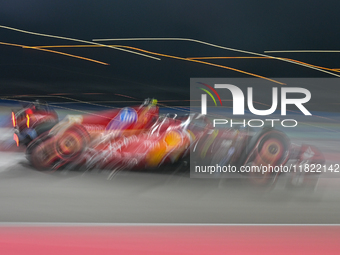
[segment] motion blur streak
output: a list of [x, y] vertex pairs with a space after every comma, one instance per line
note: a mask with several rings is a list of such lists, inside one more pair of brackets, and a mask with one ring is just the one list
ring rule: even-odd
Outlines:
[[[219, 65], [207, 62], [200, 61], [192, 59], [184, 58], [170, 55], [158, 53], [153, 52], [149, 51], [134, 47], [129, 46], [117, 45], [111, 45], [112, 47], [121, 48], [127, 48], [132, 49], [143, 52], [160, 56], [176, 59], [187, 61], [195, 62], [198, 63], [213, 66], [223, 68], [238, 72], [252, 76], [260, 78], [271, 81], [272, 82], [277, 83], [281, 85], [285, 85], [285, 84], [269, 78], [255, 74], [241, 70], [225, 66], [221, 65]], [[69, 47], [74, 47], [70, 45]], [[47, 46], [42, 46], [45, 47]], [[54, 47], [56, 46], [51, 46]]]
[[282, 50], [280, 51], [263, 51], [266, 53], [340, 53], [340, 50]]
[[[79, 56], [76, 56], [71, 54], [60, 52], [50, 50], [42, 49], [41, 50], [48, 52], [55, 53], [63, 55], [77, 58], [90, 61], [100, 64], [105, 65], [110, 65], [107, 63], [103, 62], [87, 58]], [[22, 48], [36, 49], [37, 48], [26, 46]]]
[[236, 49], [226, 47], [218, 45], [213, 44], [206, 42], [193, 39], [185, 38], [118, 38], [120, 39], [117, 38], [113, 39], [93, 39], [93, 41], [123, 41], [133, 40], [137, 41], [146, 40], [160, 40], [185, 41], [189, 41], [198, 43], [226, 50], [238, 52], [248, 54], [265, 57], [267, 57], [287, 62], [313, 69], [322, 72], [335, 76], [340, 77], [340, 75], [335, 74], [318, 68], [306, 65], [286, 59], [284, 59], [268, 55], [247, 51]]
[[135, 98], [130, 96], [119, 94], [115, 94], [115, 95], [128, 98], [135, 99], [137, 98]]
[[259, 75], [251, 73], [245, 71], [230, 67], [221, 65], [219, 65], [207, 62], [191, 59], [190, 59], [179, 57], [168, 55], [157, 53], [145, 50], [139, 49], [134, 47], [126, 46], [119, 46], [121, 47], [138, 50], [148, 53], [158, 55], [156, 56], [161, 56], [171, 58], [189, 61], [207, 65], [219, 67], [231, 70], [237, 72], [260, 78], [263, 79], [277, 83], [281, 85], [285, 85], [285, 84], [269, 78]]
[[37, 47], [32, 47], [23, 45], [15, 44], [0, 42], [0, 44], [4, 45], [20, 47], [30, 49], [34, 49], [43, 51], [47, 52], [54, 53], [67, 56], [72, 57], [89, 61], [97, 63], [104, 65], [110, 65], [107, 63], [95, 60], [88, 58], [83, 57], [70, 54], [56, 51], [46, 49], [42, 49]]
[[[100, 104], [98, 104], [94, 101], [84, 101], [75, 99], [73, 98], [60, 96], [63, 95], [68, 95], [71, 93], [55, 93], [57, 94], [41, 95], [20, 95], [5, 97], [4, 97], [0, 99], [8, 100], [17, 101], [9, 98], [27, 97], [42, 98], [52, 97], [59, 98], [74, 101], [74, 103], [81, 103], [91, 105], [104, 107], [109, 108], [119, 108], [117, 107]], [[184, 112], [188, 112], [190, 111], [180, 109], [175, 107], [171, 107], [165, 104], [160, 103], [163, 102], [184, 101], [188, 101], [190, 102], [192, 100], [162, 100], [157, 102], [159, 103], [158, 104], [166, 108], [178, 110]], [[84, 113], [88, 114], [97, 115], [92, 113], [64, 107], [60, 106], [55, 106], [55, 107]], [[124, 95], [115, 93], [116, 96], [124, 97], [133, 99], [137, 100], [139, 99], [126, 95]], [[316, 115], [314, 113], [314, 117], [315, 117], [328, 120], [334, 120], [334, 119], [322, 116]], [[98, 103], [103, 103], [108, 102], [112, 103], [123, 102], [127, 101], [124, 101], [98, 101]], [[270, 106], [270, 105], [263, 103], [255, 101], [254, 102], [254, 103], [266, 106]], [[229, 100], [223, 99], [225, 100], [220, 100], [221, 105], [222, 105], [222, 101], [231, 101], [233, 100]], [[292, 110], [288, 110], [288, 111], [293, 113], [297, 113], [297, 111]], [[333, 130], [322, 128], [322, 129], [334, 132], [334, 130]], [[101, 94], [99, 93], [82, 93], [85, 94]], [[28, 103], [28, 101], [23, 101], [17, 100], [19, 102], [24, 102]], [[65, 102], [67, 103], [71, 103], [73, 102]], [[137, 102], [136, 101], [132, 101], [133, 102]], [[50, 46], [45, 46], [48, 47]], [[309, 125], [311, 124], [306, 124]], [[316, 127], [318, 126], [313, 126]]]
[[[57, 94], [41, 95], [20, 95], [4, 97], [0, 98], [3, 100], [8, 100], [22, 102], [29, 103], [29, 101], [16, 100], [12, 98], [24, 97], [43, 98], [59, 98], [69, 100], [75, 102], [59, 102], [56, 104], [60, 104], [81, 103], [91, 105], [98, 106], [115, 109], [120, 108], [118, 107], [110, 106], [102, 104], [96, 104], [99, 103], [114, 103], [135, 102], [139, 102], [138, 99], [130, 96], [115, 93], [117, 94], [114, 95], [128, 98], [135, 99], [135, 101], [86, 101], [78, 100], [73, 98], [60, 96], [58, 95], [69, 95], [72, 93], [55, 93]], [[169, 106], [165, 104], [160, 103], [163, 102], [182, 102], [187, 101], [189, 102], [193, 100], [159, 100], [158, 104], [166, 108], [173, 109], [185, 112], [189, 112], [190, 111], [180, 109], [178, 108]], [[88, 112], [78, 110], [64, 107], [60, 106], [55, 106], [56, 108], [60, 108], [69, 110], [76, 111], [88, 114], [92, 114], [95, 115], [95, 114]], [[334, 120], [334, 119], [322, 116], [316, 115], [315, 114], [312, 116], [319, 118], [329, 120]], [[270, 105], [263, 103], [255, 101], [253, 103], [271, 107], [270, 106]], [[95, 95], [101, 93], [81, 93], [84, 94]], [[291, 110], [287, 110], [288, 112], [297, 113], [298, 111]], [[233, 101], [231, 100], [225, 99], [220, 101], [222, 106], [222, 101]], [[328, 131], [332, 131], [334, 130], [330, 130]]]
[[189, 57], [191, 58], [187, 58], [190, 59], [273, 59], [269, 57]]
[[[76, 109], [72, 109], [70, 108], [57, 105], [52, 106], [55, 108], [58, 108], [72, 111], [79, 112], [85, 114], [89, 114], [89, 115], [101, 117], [107, 119], [111, 119], [105, 116], [103, 116], [90, 112]], [[24, 103], [31, 103], [31, 101], [23, 100], [14, 99], [6, 98], [1, 98], [1, 100], [5, 100], [17, 102]]]
[[[58, 97], [60, 98], [64, 98], [64, 99], [73, 101], [75, 102], [65, 102], [49, 103], [52, 104], [66, 104], [81, 103], [110, 108], [117, 108], [119, 107], [115, 107], [96, 103], [132, 103], [141, 102], [144, 100], [140, 100], [134, 97], [129, 96], [120, 94], [114, 94], [114, 95], [133, 99], [135, 100], [131, 101], [114, 100], [94, 101], [83, 101], [68, 97]], [[47, 97], [56, 97], [64, 95], [74, 95], [71, 93], [52, 93], [54, 94], [42, 95], [20, 95], [6, 96], [1, 98], [1, 99], [6, 100], [9, 98], [28, 97], [36, 98], [38, 97], [42, 98]], [[160, 104], [160, 103], [171, 102], [180, 102], [201, 101], [199, 100], [175, 100], [171, 99], [169, 100], [158, 100], [158, 103], [163, 106], [168, 108], [172, 108], [171, 107], [164, 104]], [[334, 120], [334, 119], [326, 117], [313, 114], [313, 116], [324, 119], [330, 120]], [[271, 105], [255, 101], [253, 102], [253, 103], [271, 107], [269, 106]], [[82, 94], [91, 95], [95, 95], [102, 94], [104, 93], [80, 93]], [[224, 102], [228, 102], [233, 101], [230, 99], [224, 99], [220, 101], [222, 106], [222, 101]], [[287, 110], [288, 112], [297, 113], [299, 112], [297, 111], [291, 110]], [[339, 104], [337, 103], [331, 103], [331, 102], [327, 104]], [[79, 94], [79, 93], [75, 93], [75, 95]]]
[[[266, 57], [192, 57], [190, 58], [187, 59], [272, 59], [274, 58]], [[339, 69], [328, 68], [314, 65], [310, 64], [300, 61], [288, 58], [281, 58], [284, 59], [292, 61], [299, 63], [301, 63], [310, 66], [322, 69], [332, 71], [339, 72]]]
[[339, 240], [340, 236], [340, 226], [299, 226], [295, 225], [281, 226], [263, 226], [255, 225], [251, 226], [203, 225], [163, 225], [89, 226], [81, 226], [28, 226], [6, 226], [0, 228], [0, 254], [23, 254], [27, 255], [40, 254], [78, 254], [82, 255], [93, 254], [186, 254], [256, 254], [262, 255], [283, 254], [339, 254], [340, 250]]
[[[61, 96], [57, 95], [34, 95], [31, 97], [38, 98], [57, 98], [64, 99], [72, 101], [79, 103], [91, 105], [104, 107], [109, 108], [114, 108], [112, 109], [118, 108], [118, 107], [103, 105], [80, 100], [68, 97]], [[27, 95], [22, 95], [24, 96], [13, 96], [9, 98], [12, 98], [27, 97]]]
[[0, 28], [2, 28], [15, 31], [24, 33], [29, 34], [40, 36], [48, 37], [53, 38], [66, 40], [80, 42], [90, 44], [99, 45], [103, 47], [106, 47], [123, 51], [138, 55], [139, 55], [157, 60], [161, 60], [158, 58], [157, 58], [136, 52], [124, 49], [119, 49], [115, 47], [106, 45], [83, 40], [65, 37], [52, 35], [45, 34], [27, 31], [10, 27], [0, 25]]

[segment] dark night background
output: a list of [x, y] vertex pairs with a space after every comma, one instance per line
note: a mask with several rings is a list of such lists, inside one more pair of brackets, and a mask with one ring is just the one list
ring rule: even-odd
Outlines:
[[[0, 25], [36, 32], [75, 38], [90, 41], [96, 38], [171, 37], [179, 37], [196, 39], [227, 47], [262, 53], [267, 50], [339, 50], [339, 18], [340, 3], [336, 1], [227, 1], [177, 1], [160, 1], [156, 0], [142, 1], [109, 1], [105, 0], [93, 1], [62, 0], [58, 1], [32, 0], [14, 0], [0, 2]], [[179, 60], [162, 57], [159, 61], [108, 48], [75, 48], [53, 49], [59, 51], [90, 58], [109, 63], [107, 66], [46, 52], [4, 45], [0, 45], [0, 84], [2, 96], [29, 94], [44, 95], [52, 93], [71, 93], [70, 97], [85, 100], [125, 100], [113, 94], [119, 93], [142, 99], [148, 97], [155, 97], [161, 100], [167, 99], [180, 100], [189, 99], [189, 83], [191, 77], [249, 77], [243, 74], [220, 68]], [[269, 77], [333, 77], [326, 74], [300, 66], [275, 60], [265, 59], [227, 59], [211, 60], [205, 61], [231, 67]], [[120, 41], [108, 43], [132, 46], [159, 53], [183, 57], [232, 56], [252, 56], [186, 41]], [[0, 42], [26, 45], [30, 46], [45, 45], [79, 44], [80, 43], [25, 34], [0, 28]], [[331, 68], [339, 68], [340, 53], [272, 53], [273, 56], [291, 58], [315, 65]], [[104, 93], [101, 95], [80, 95], [80, 93]]]

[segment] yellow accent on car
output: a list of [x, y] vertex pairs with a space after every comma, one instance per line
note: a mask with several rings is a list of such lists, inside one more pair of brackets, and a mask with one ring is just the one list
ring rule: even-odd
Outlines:
[[177, 132], [173, 131], [171, 131], [165, 136], [164, 140], [168, 146], [173, 147], [179, 145], [182, 139], [181, 135]]

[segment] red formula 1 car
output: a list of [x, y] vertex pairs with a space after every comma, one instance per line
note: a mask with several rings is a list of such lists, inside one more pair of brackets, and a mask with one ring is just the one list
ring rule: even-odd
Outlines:
[[[47, 132], [41, 135], [30, 143], [27, 149], [27, 157], [35, 168], [42, 170], [55, 170], [65, 165], [84, 165], [87, 169], [96, 168], [106, 168], [114, 170], [157, 167], [169, 163], [177, 162], [184, 159], [190, 154], [192, 164], [199, 165], [221, 166], [232, 165], [238, 168], [250, 166], [282, 166], [290, 162], [294, 164], [306, 164], [324, 163], [324, 156], [314, 146], [294, 146], [283, 132], [269, 128], [265, 128], [256, 133], [250, 132], [247, 128], [215, 129], [209, 119], [204, 116], [195, 114], [181, 117], [167, 115], [159, 117], [159, 110], [155, 101], [148, 101], [140, 106], [107, 111], [85, 116], [70, 116]], [[274, 183], [281, 172], [268, 171], [264, 173], [250, 172], [242, 172], [257, 183], [263, 185]]]
[[190, 118], [185, 121], [175, 119], [176, 115], [172, 116], [166, 115], [158, 118], [149, 129], [143, 131], [136, 134], [121, 135], [117, 136], [112, 133], [106, 133], [99, 137], [90, 144], [79, 160], [74, 163], [85, 165], [87, 169], [96, 168], [105, 168], [114, 170], [129, 169], [135, 169], [154, 168], [169, 163], [173, 163], [178, 161], [188, 154], [189, 147], [193, 142], [193, 138], [187, 128]]
[[40, 169], [57, 169], [66, 164], [79, 159], [87, 147], [105, 134], [110, 134], [111, 137], [121, 136], [125, 137], [135, 135], [149, 129], [152, 124], [158, 117], [159, 109], [157, 105], [157, 100], [146, 100], [141, 106], [127, 107], [120, 109], [112, 109], [86, 115], [69, 115], [64, 120], [53, 126], [53, 128], [39, 136], [31, 142], [29, 144], [26, 150], [26, 156], [35, 168]]

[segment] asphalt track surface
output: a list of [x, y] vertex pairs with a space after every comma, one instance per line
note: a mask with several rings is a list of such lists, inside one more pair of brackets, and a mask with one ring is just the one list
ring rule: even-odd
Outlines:
[[[327, 224], [340, 224], [340, 180], [335, 173], [326, 173], [319, 181], [315, 190], [309, 188], [293, 189], [287, 189], [285, 185], [286, 178], [282, 177], [271, 191], [251, 188], [248, 184], [236, 179], [226, 179], [222, 180], [210, 179], [191, 179], [188, 174], [182, 171], [146, 171], [136, 172], [122, 171], [115, 175], [112, 179], [108, 179], [110, 172], [94, 170], [90, 172], [76, 171], [60, 171], [53, 173], [45, 173], [37, 171], [28, 164], [22, 152], [1, 152], [0, 157], [1, 164], [0, 179], [0, 222], [98, 223], [256, 223]], [[327, 163], [337, 162], [333, 160]]]

